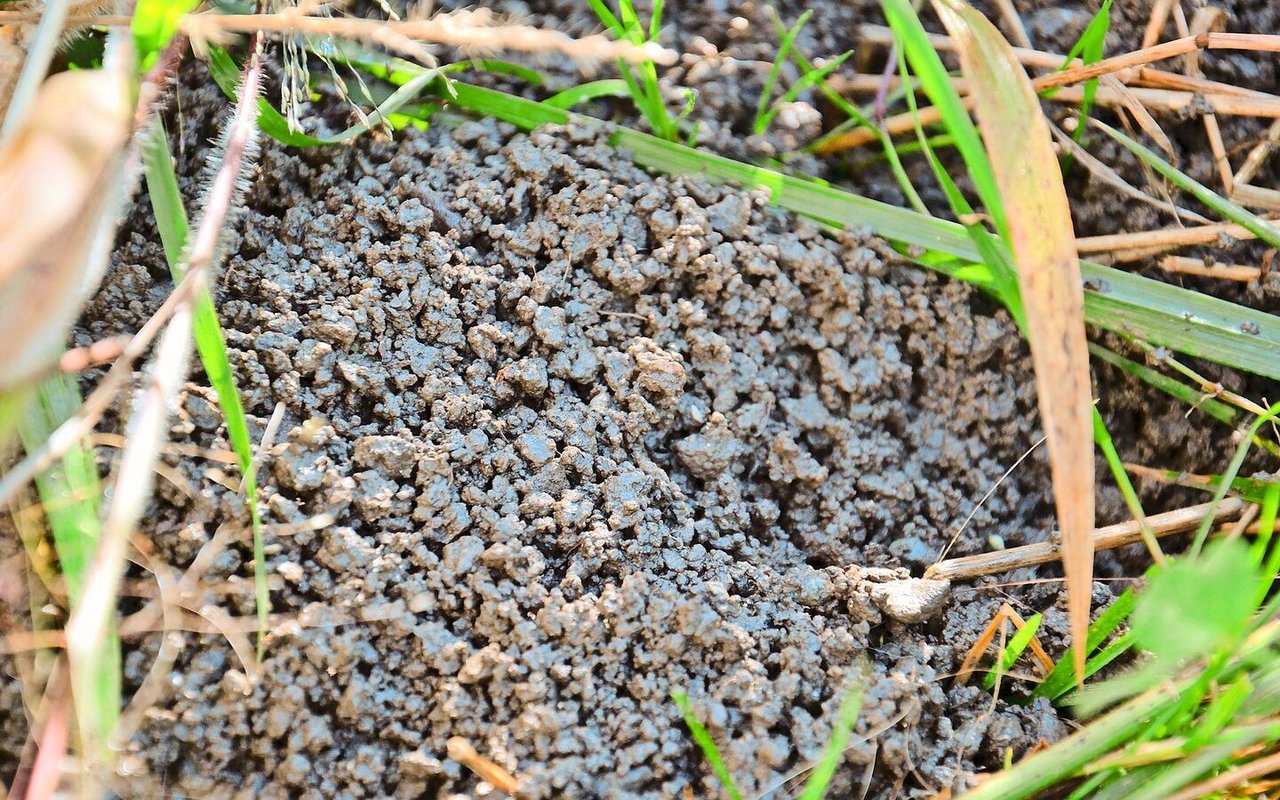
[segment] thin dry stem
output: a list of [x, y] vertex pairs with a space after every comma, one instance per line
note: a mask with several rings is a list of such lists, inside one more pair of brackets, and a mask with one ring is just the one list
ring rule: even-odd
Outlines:
[[[1051, 541], [1032, 544], [1005, 550], [950, 559], [931, 566], [925, 573], [926, 578], [953, 581], [1000, 573], [1060, 560], [1061, 553], [1057, 543]], [[1148, 517], [1148, 525], [1158, 538], [1195, 529], [1207, 514], [1212, 513], [1215, 521], [1232, 520], [1244, 509], [1245, 503], [1237, 498], [1227, 497], [1214, 510], [1212, 502]], [[1094, 531], [1094, 550], [1099, 551], [1117, 548], [1142, 541], [1141, 527], [1135, 520], [1101, 528]]]
[[386, 21], [357, 18], [330, 18], [288, 13], [244, 15], [196, 14], [184, 18], [183, 29], [193, 39], [213, 39], [230, 32], [296, 33], [334, 36], [393, 45], [409, 41], [448, 45], [479, 54], [507, 50], [536, 53], [559, 53], [576, 61], [591, 62], [622, 60], [633, 63], [650, 61], [665, 65], [675, 63], [676, 53], [655, 43], [638, 45], [597, 34], [576, 39], [560, 32], [519, 25], [496, 25], [492, 13], [483, 10], [453, 12], [419, 20]]
[[[1250, 231], [1235, 223], [1216, 223], [1202, 226], [1187, 228], [1182, 227], [1077, 238], [1077, 251], [1083, 255], [1098, 253], [1128, 251], [1155, 247], [1157, 252], [1191, 246], [1220, 243], [1225, 239], [1246, 240], [1256, 238]], [[1265, 217], [1269, 221], [1273, 218]]]
[[1235, 264], [1227, 264], [1207, 259], [1198, 259], [1181, 256], [1168, 255], [1161, 259], [1159, 264], [1162, 269], [1169, 272], [1247, 283], [1258, 280], [1262, 272], [1261, 268]]

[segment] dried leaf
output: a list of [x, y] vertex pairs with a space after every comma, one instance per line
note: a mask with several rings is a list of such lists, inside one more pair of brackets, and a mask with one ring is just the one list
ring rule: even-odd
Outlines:
[[[1067, 584], [1072, 641], [1085, 642], [1089, 621], [1093, 553], [1091, 536], [1094, 516], [1094, 471], [1087, 341], [1084, 332], [1083, 293], [1068, 200], [1050, 133], [1031, 83], [1007, 42], [988, 20], [960, 0], [933, 0], [934, 7], [954, 40], [975, 101], [975, 111], [1005, 207], [1008, 240], [1015, 260], [1036, 376], [1040, 410], [1047, 436]], [[1083, 676], [1085, 647], [1074, 648], [1077, 677]]]
[[59, 73], [46, 80], [22, 128], [0, 144], [0, 290], [0, 387], [12, 385], [57, 357], [68, 329], [86, 296], [94, 289], [98, 278], [90, 246], [101, 237], [104, 213], [118, 189], [111, 184], [119, 156], [128, 138], [132, 109], [128, 84], [121, 73], [102, 69]]

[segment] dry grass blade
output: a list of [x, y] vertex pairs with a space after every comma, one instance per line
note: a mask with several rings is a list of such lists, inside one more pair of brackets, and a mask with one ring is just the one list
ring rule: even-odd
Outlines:
[[[1059, 526], [1061, 530], [1073, 642], [1085, 642], [1089, 620], [1093, 554], [1094, 476], [1091, 400], [1081, 281], [1069, 206], [1051, 136], [1034, 89], [1007, 42], [989, 21], [959, 0], [934, 0], [935, 9], [955, 41], [963, 69], [972, 82], [975, 111], [1005, 207], [1009, 241], [1016, 266], [1037, 383], [1040, 410], [1047, 439]], [[1078, 646], [1075, 651], [1077, 675], [1083, 678], [1085, 649]]]
[[114, 227], [114, 201], [120, 192], [110, 182], [120, 183], [115, 167], [127, 141], [133, 110], [128, 85], [122, 72], [112, 69], [60, 73], [45, 82], [23, 126], [4, 141], [0, 157], [0, 287], [0, 387], [11, 386], [54, 362], [61, 351], [66, 330], [71, 324], [86, 293], [96, 286], [98, 261], [94, 246], [102, 243], [100, 218], [111, 217], [107, 223]]

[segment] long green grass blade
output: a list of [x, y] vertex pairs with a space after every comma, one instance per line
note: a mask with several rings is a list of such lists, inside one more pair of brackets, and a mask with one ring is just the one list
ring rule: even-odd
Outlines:
[[983, 677], [982, 686], [984, 690], [989, 691], [993, 689], [999, 676], [1007, 675], [1017, 660], [1027, 648], [1038, 629], [1043, 618], [1043, 614], [1035, 614], [1028, 618], [1025, 625], [1014, 633], [1005, 647], [997, 668], [990, 669]]
[[[1091, 653], [1109, 637], [1127, 619], [1135, 605], [1135, 592], [1131, 589], [1127, 589], [1100, 614], [1090, 627], [1086, 645], [1086, 654]], [[1062, 656], [1049, 674], [1033, 692], [1032, 696], [1042, 696], [1054, 701], [1076, 687], [1072, 662], [1073, 654], [1069, 652]]]
[[964, 161], [978, 194], [1002, 237], [1007, 238], [1008, 227], [1003, 211], [999, 192], [987, 153], [977, 129], [953, 84], [946, 68], [931, 43], [928, 35], [909, 0], [882, 0], [881, 4], [888, 23], [895, 35], [895, 39], [931, 101], [938, 110]]
[[[94, 452], [85, 441], [73, 446], [57, 461], [37, 477], [35, 483], [53, 541], [71, 610], [78, 608], [100, 535], [99, 507], [101, 488]], [[121, 700], [121, 650], [113, 624], [90, 663], [71, 663], [71, 683], [76, 706], [76, 720], [86, 746], [98, 748], [92, 757], [98, 759], [110, 758], [109, 741], [118, 719]], [[30, 453], [40, 449], [57, 428], [76, 413], [81, 405], [80, 393], [74, 377], [60, 373], [46, 379], [37, 390], [34, 400], [28, 405], [19, 425], [19, 433], [24, 447]]]
[[742, 800], [742, 795], [736, 787], [731, 774], [726, 766], [712, 737], [693, 712], [686, 693], [681, 691], [673, 691], [671, 695], [693, 737], [716, 776], [732, 800]]
[[[228, 437], [242, 475], [246, 504], [251, 522], [254, 557], [255, 596], [259, 625], [259, 657], [263, 643], [270, 603], [267, 580], [263, 530], [258, 502], [252, 439], [213, 300], [207, 288], [202, 288], [193, 303], [193, 333], [206, 375], [215, 391], [226, 423]], [[185, 274], [184, 254], [189, 230], [188, 220], [180, 192], [165, 130], [159, 116], [154, 116], [143, 149], [143, 162], [148, 191], [174, 283], [180, 282]]]

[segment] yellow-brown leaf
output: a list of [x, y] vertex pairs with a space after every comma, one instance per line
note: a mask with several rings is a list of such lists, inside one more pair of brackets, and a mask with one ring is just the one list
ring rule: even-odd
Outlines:
[[1069, 206], [1051, 136], [1030, 81], [1000, 32], [978, 12], [960, 0], [933, 0], [934, 7], [954, 41], [975, 102], [975, 112], [1004, 205], [1009, 242], [1017, 270], [1035, 371], [1040, 409], [1046, 433], [1067, 583], [1071, 627], [1077, 677], [1082, 680], [1090, 605], [1093, 559], [1094, 486], [1091, 395], [1084, 324], [1082, 287]]

